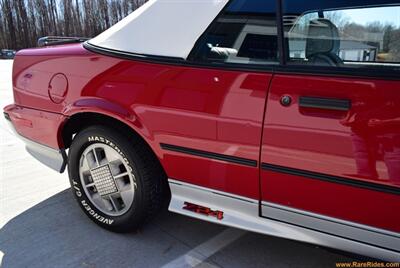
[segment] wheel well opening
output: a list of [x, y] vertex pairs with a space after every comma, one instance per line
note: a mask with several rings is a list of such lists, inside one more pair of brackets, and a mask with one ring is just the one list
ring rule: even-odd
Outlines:
[[154, 161], [155, 165], [154, 168], [163, 174], [164, 179], [162, 181], [162, 185], [160, 190], [163, 195], [163, 209], [167, 209], [171, 198], [171, 194], [168, 183], [168, 177], [159, 159], [148, 143], [133, 129], [124, 123], [114, 118], [104, 115], [96, 113], [79, 113], [69, 118], [62, 128], [61, 137], [64, 144], [64, 148], [66, 149], [70, 148], [75, 134], [90, 126], [97, 125], [105, 126], [117, 131], [132, 140], [132, 145], [136, 143], [142, 143], [146, 148], [147, 152], [150, 157], [150, 161]]
[[151, 149], [140, 135], [136, 133], [133, 129], [124, 123], [114, 118], [105, 115], [94, 113], [81, 113], [71, 116], [64, 126], [61, 133], [62, 139], [65, 149], [67, 149], [71, 146], [74, 135], [78, 133], [85, 128], [95, 125], [99, 125], [106, 126], [119, 131], [131, 139], [145, 143], [149, 148], [152, 151]]

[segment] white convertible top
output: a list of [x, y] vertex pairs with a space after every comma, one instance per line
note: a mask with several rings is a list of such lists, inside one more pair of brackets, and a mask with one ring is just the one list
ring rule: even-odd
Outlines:
[[147, 55], [172, 57], [176, 57], [186, 59], [197, 40], [228, 2], [228, 0], [150, 0], [150, 1], [104, 32], [89, 41], [90, 44], [100, 47], [124, 52]]

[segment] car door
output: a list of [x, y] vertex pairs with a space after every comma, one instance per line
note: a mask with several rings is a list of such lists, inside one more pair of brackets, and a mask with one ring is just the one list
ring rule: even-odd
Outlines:
[[[286, 65], [278, 68], [272, 82], [268, 97], [263, 134], [261, 159], [262, 163], [261, 180], [262, 216], [321, 231], [399, 249], [399, 240], [392, 240], [400, 231], [400, 165], [400, 56], [398, 46], [400, 35], [399, 4], [392, 1], [316, 1], [305, 4], [294, 0], [282, 0]], [[386, 234], [383, 238], [371, 238], [373, 232]], [[367, 230], [367, 233], [358, 233], [359, 229]]]
[[252, 199], [259, 202], [259, 174], [258, 165], [263, 117], [266, 97], [272, 74], [272, 66], [277, 64], [278, 58], [275, 2], [262, 2], [242, 0], [235, 0], [230, 2], [200, 38], [194, 48], [188, 60], [192, 67], [184, 66], [174, 67], [174, 71], [165, 83], [158, 87], [161, 91], [158, 106], [162, 108], [162, 112], [152, 115], [155, 126], [149, 126], [157, 136], [164, 153], [163, 163], [167, 173], [172, 179]]

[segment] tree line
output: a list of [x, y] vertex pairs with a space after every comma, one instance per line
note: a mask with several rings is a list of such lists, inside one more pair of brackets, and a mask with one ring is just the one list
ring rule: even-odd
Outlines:
[[38, 38], [45, 36], [66, 36], [93, 37], [105, 30], [126, 16], [146, 2], [148, 0], [0, 0], [0, 48], [19, 49], [36, 46]]

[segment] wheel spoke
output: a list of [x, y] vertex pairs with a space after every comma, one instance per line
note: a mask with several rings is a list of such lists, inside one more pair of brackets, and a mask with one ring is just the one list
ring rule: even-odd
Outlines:
[[106, 200], [101, 197], [100, 194], [96, 193], [91, 196], [93, 202], [102, 210], [111, 211], [112, 209], [111, 205], [106, 203]]
[[93, 155], [93, 150], [89, 150], [91, 151], [86, 152], [86, 154], [84, 154], [84, 158], [85, 156], [87, 163], [89, 171], [90, 170], [94, 168], [96, 168], [96, 159], [94, 153]]
[[116, 212], [120, 211], [119, 210], [119, 209], [116, 203], [115, 202], [115, 201], [111, 195], [109, 199], [110, 200], [113, 207]]
[[127, 205], [125, 204], [130, 204], [133, 200], [134, 195], [131, 194], [131, 191], [122, 191], [124, 192], [120, 192], [120, 196], [125, 206]]
[[99, 159], [96, 151], [96, 149], [95, 147], [92, 151], [92, 153], [94, 156], [97, 167], [101, 166], [100, 165]]
[[95, 186], [95, 184], [93, 181], [92, 183], [86, 184], [85, 187], [88, 188]]
[[113, 149], [110, 147], [107, 147], [103, 148], [105, 153], [105, 157], [106, 157], [108, 163], [111, 163], [117, 161], [121, 163], [121, 155]]
[[87, 157], [85, 154], [81, 159], [81, 163], [80, 164], [82, 173], [86, 173], [90, 171], [90, 168]]
[[123, 167], [123, 163], [119, 160], [114, 160], [116, 161], [109, 162], [109, 166], [112, 174], [114, 175], [112, 176], [116, 176], [125, 171], [126, 170], [121, 170], [120, 166], [122, 165]]
[[125, 172], [114, 176], [114, 179], [119, 179], [124, 177], [130, 174], [127, 172]]
[[[85, 193], [92, 204], [98, 209], [104, 213], [111, 216], [123, 215], [131, 206], [133, 202], [136, 188], [134, 175], [132, 174], [131, 169], [126, 162], [123, 156], [113, 148], [107, 145], [100, 143], [94, 143], [87, 147], [82, 154], [79, 167], [80, 180]], [[109, 195], [101, 195], [97, 190], [97, 186], [92, 177], [93, 176], [100, 176], [96, 180], [98, 184], [103, 180], [110, 182], [108, 177], [103, 177], [111, 175], [116, 184], [119, 191], [116, 193]], [[105, 173], [101, 173], [102, 171], [96, 169], [103, 166]], [[110, 169], [111, 174], [107, 174], [107, 164]]]

